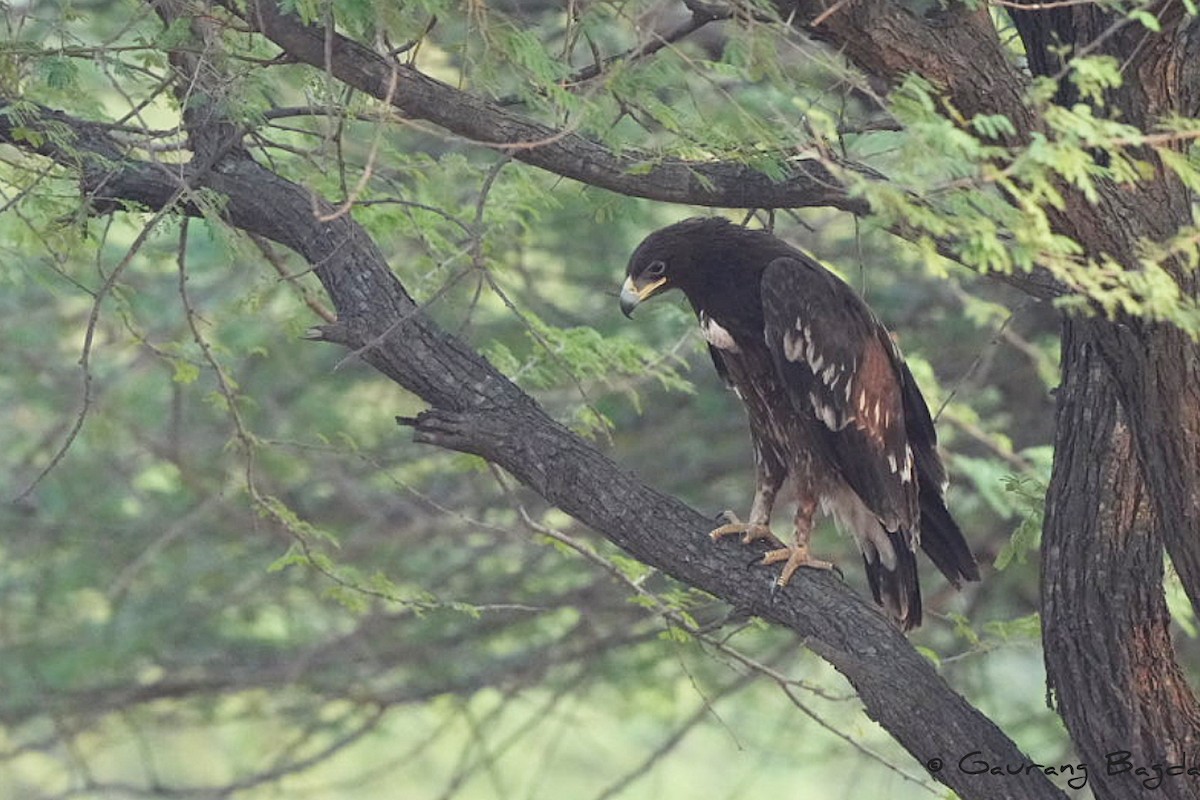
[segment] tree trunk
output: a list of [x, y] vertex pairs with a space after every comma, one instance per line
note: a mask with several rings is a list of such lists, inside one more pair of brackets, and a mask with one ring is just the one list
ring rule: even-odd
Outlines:
[[1162, 592], [1164, 532], [1136, 456], [1136, 448], [1109, 371], [1093, 338], [1108, 324], [1092, 320], [1069, 320], [1064, 324], [1062, 351], [1064, 379], [1059, 390], [1054, 470], [1047, 502], [1042, 568], [1043, 635], [1050, 692], [1089, 771], [1089, 782], [1097, 798], [1119, 800], [1153, 789], [1157, 797], [1196, 798], [1196, 778], [1186, 775], [1163, 776], [1160, 771], [1178, 765], [1196, 766], [1200, 711], [1176, 659], [1170, 633], [1170, 618]]

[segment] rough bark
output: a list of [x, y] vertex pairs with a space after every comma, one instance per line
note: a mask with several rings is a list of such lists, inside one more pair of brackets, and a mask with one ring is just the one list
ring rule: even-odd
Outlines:
[[[569, 129], [550, 128], [504, 108], [425, 76], [410, 67], [396, 64], [349, 38], [316, 25], [305, 25], [294, 15], [282, 13], [270, 0], [249, 4], [244, 21], [277, 45], [291, 58], [326, 71], [357, 90], [389, 104], [407, 116], [433, 122], [456, 135], [469, 138], [546, 171], [629, 196], [700, 206], [761, 209], [829, 207], [864, 216], [870, 214], [870, 205], [849, 186], [845, 176], [852, 174], [868, 179], [883, 179], [869, 167], [825, 154], [820, 158], [796, 157], [788, 160], [789, 174], [778, 182], [743, 164], [714, 161], [684, 161], [633, 152], [617, 154]], [[1035, 297], [1049, 300], [1067, 291], [1046, 269], [1036, 268], [1029, 272], [996, 276]], [[951, 260], [956, 258], [953, 241], [938, 241], [938, 251]], [[900, 225], [894, 232], [902, 236], [918, 236]], [[241, 13], [233, 4], [226, 4], [233, 13]]]
[[1089, 783], [1097, 797], [1128, 798], [1149, 790], [1168, 798], [1195, 798], [1195, 778], [1186, 775], [1162, 776], [1157, 771], [1183, 764], [1196, 766], [1200, 709], [1177, 662], [1170, 632], [1170, 617], [1162, 593], [1164, 524], [1155, 513], [1120, 403], [1115, 402], [1115, 386], [1093, 336], [1104, 326], [1091, 321], [1068, 321], [1063, 336], [1064, 381], [1059, 390], [1055, 467], [1047, 506], [1042, 569], [1044, 636], [1049, 687], [1079, 750], [1089, 765]]
[[479, 144], [509, 154], [515, 159], [581, 182], [627, 195], [669, 202], [721, 207], [798, 207], [829, 206], [861, 214], [868, 207], [863, 199], [851, 196], [825, 163], [815, 158], [796, 158], [790, 161], [791, 174], [781, 182], [773, 180], [743, 163], [687, 161], [634, 152], [619, 154], [568, 129], [557, 129], [537, 122], [480, 97], [451, 87], [408, 66], [387, 58], [345, 36], [316, 25], [304, 25], [296, 15], [284, 13], [273, 0], [250, 0], [243, 11], [234, 3], [225, 4], [294, 59], [327, 71], [335, 78], [371, 96], [388, 102], [407, 117], [425, 120]]

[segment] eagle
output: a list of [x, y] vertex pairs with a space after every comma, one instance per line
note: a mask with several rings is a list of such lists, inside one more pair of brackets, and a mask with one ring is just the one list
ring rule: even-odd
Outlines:
[[[628, 318], [642, 301], [672, 289], [681, 289], [694, 310], [717, 372], [747, 408], [756, 469], [756, 488], [746, 522], [726, 511], [728, 522], [712, 531], [712, 538], [741, 533], [745, 544], [763, 538], [778, 546], [765, 554], [760, 564], [783, 563], [777, 586], [785, 586], [799, 568], [837, 569], [811, 554], [808, 544], [818, 510], [832, 516], [838, 527], [852, 536], [862, 554], [872, 595], [906, 631], [921, 623], [922, 607], [915, 554], [918, 544], [954, 587], [980, 579], [977, 564], [945, 501], [947, 478], [929, 409], [891, 334], [852, 288], [812, 258], [766, 231], [750, 229], [717, 217], [688, 219], [651, 233], [633, 252], [620, 295], [620, 308]], [[785, 546], [771, 534], [770, 521], [776, 503], [796, 502], [793, 545]]]

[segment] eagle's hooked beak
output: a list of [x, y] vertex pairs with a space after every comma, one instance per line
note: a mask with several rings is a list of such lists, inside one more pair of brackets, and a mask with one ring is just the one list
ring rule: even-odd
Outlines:
[[634, 283], [632, 277], [627, 277], [621, 289], [620, 296], [620, 309], [627, 318], [631, 318], [633, 310], [641, 303], [666, 283], [666, 277], [662, 277], [643, 286], [639, 289]]

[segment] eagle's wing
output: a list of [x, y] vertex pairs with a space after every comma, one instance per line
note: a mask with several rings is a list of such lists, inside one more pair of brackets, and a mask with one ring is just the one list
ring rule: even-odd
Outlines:
[[761, 287], [766, 341], [779, 376], [792, 405], [798, 412], [816, 414], [827, 452], [846, 482], [889, 531], [916, 532], [919, 519], [918, 483], [913, 449], [910, 445], [905, 416], [921, 411], [906, 408], [905, 396], [916, 388], [904, 386], [910, 376], [888, 333], [861, 299], [845, 283], [816, 263], [796, 256], [773, 259], [763, 274]]

